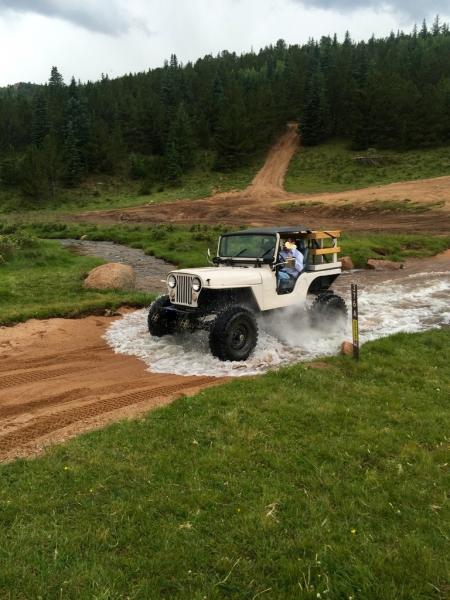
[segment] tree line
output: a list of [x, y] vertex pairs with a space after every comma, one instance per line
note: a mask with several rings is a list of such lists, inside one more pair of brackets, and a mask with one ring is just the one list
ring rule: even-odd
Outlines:
[[91, 174], [123, 174], [130, 177], [177, 183], [194, 165], [198, 151], [207, 150], [213, 158], [213, 168], [224, 171], [234, 169], [268, 146], [290, 120], [298, 120], [304, 145], [314, 145], [336, 136], [347, 138], [354, 149], [366, 149], [370, 147], [403, 149], [447, 143], [450, 136], [450, 28], [437, 17], [430, 29], [425, 22], [410, 33], [391, 33], [388, 37], [356, 42], [347, 34], [342, 42], [329, 35], [302, 45], [288, 45], [282, 40], [259, 51], [239, 55], [225, 51], [216, 56], [207, 55], [194, 63], [180, 64], [174, 54], [162, 67], [113, 79], [103, 75], [100, 81], [82, 84], [74, 79], [67, 85], [56, 67], [52, 67], [47, 85], [18, 84], [0, 89], [0, 185], [20, 188], [28, 197], [43, 198], [54, 195], [58, 185], [76, 186]]

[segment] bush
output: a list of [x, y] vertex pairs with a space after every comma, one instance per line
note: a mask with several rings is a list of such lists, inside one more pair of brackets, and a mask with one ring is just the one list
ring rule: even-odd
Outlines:
[[0, 264], [7, 262], [13, 258], [17, 253], [21, 252], [30, 258], [34, 255], [33, 251], [37, 249], [39, 240], [30, 234], [25, 232], [17, 232], [19, 233], [5, 234], [0, 235]]

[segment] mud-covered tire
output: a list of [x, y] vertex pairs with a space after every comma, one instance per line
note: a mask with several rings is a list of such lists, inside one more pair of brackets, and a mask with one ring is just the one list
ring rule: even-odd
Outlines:
[[327, 328], [339, 325], [341, 323], [347, 320], [348, 310], [344, 299], [336, 294], [330, 293], [323, 293], [316, 298], [309, 311], [310, 322], [313, 327], [323, 327]]
[[255, 317], [251, 311], [238, 305], [224, 310], [218, 315], [210, 331], [209, 341], [211, 352], [214, 356], [224, 361], [242, 361], [246, 360], [255, 347], [258, 339], [258, 329]]
[[152, 336], [159, 337], [174, 333], [176, 324], [175, 316], [168, 315], [163, 309], [169, 305], [170, 301], [168, 295], [164, 295], [159, 297], [151, 304], [148, 315], [148, 328], [149, 332]]

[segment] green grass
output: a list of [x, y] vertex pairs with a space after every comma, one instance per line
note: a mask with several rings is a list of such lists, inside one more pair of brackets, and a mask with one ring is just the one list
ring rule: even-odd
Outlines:
[[383, 259], [394, 261], [403, 261], [409, 258], [421, 258], [433, 256], [450, 248], [450, 236], [438, 236], [411, 234], [368, 234], [364, 235], [354, 234], [344, 234], [339, 242], [342, 249], [342, 255], [350, 255], [356, 268], [362, 268], [366, 265], [368, 258]]
[[[101, 227], [90, 224], [57, 224], [49, 222], [29, 224], [24, 226], [40, 237], [55, 237], [78, 238], [84, 235], [93, 240], [109, 240], [142, 249], [147, 253], [167, 260], [182, 268], [207, 265], [206, 253], [208, 246], [214, 254], [216, 250], [218, 238], [228, 228], [219, 226], [196, 225], [189, 227], [167, 225], [153, 226], [130, 226], [117, 225], [109, 227]], [[389, 260], [399, 261], [414, 257], [430, 257], [450, 248], [450, 236], [439, 236], [412, 234], [345, 234], [340, 241], [343, 255], [351, 255], [355, 266], [363, 268], [369, 258], [385, 258]], [[19, 225], [12, 225], [11, 228], [24, 227]]]
[[31, 247], [19, 249], [5, 262], [0, 265], [0, 324], [5, 325], [27, 320], [31, 318], [70, 317], [101, 312], [108, 308], [113, 309], [125, 304], [136, 306], [144, 306], [150, 303], [152, 296], [141, 292], [97, 291], [83, 289], [82, 283], [88, 271], [105, 261], [90, 257], [75, 256], [60, 246], [57, 242], [41, 240], [35, 242]]
[[378, 165], [362, 165], [355, 162], [352, 158], [366, 154], [349, 150], [346, 141], [334, 141], [314, 147], [301, 147], [293, 158], [289, 166], [285, 186], [287, 191], [299, 193], [330, 192], [335, 192], [403, 181], [441, 176], [450, 174], [450, 145], [437, 148], [414, 150], [402, 152], [389, 150], [376, 152], [375, 156], [381, 157]]
[[237, 380], [189, 398], [183, 398], [136, 421], [125, 421], [48, 450], [45, 456], [33, 461], [22, 460], [0, 467], [0, 597], [11, 599], [45, 598], [148, 599], [285, 599], [442, 600], [449, 595], [449, 517], [446, 495], [448, 488], [449, 360], [450, 330], [412, 335], [401, 334], [364, 345], [359, 364], [348, 357], [325, 359], [326, 368], [298, 365], [254, 379]]
[[198, 166], [192, 171], [183, 176], [181, 184], [175, 187], [163, 182], [156, 182], [150, 185], [142, 181], [99, 176], [92, 177], [77, 189], [60, 189], [53, 200], [49, 199], [44, 202], [23, 200], [18, 192], [0, 189], [0, 213], [19, 212], [23, 214], [30, 212], [37, 218], [41, 214], [53, 214], [79, 212], [78, 211], [123, 208], [139, 205], [159, 203], [182, 199], [196, 199], [210, 196], [215, 193], [243, 189], [248, 186], [264, 161], [264, 155], [256, 156], [246, 165], [230, 173], [222, 173], [211, 170], [212, 155], [205, 153], [198, 158]]
[[[116, 225], [108, 227], [103, 227], [91, 224], [70, 224], [50, 222], [38, 223], [32, 222], [4, 225], [5, 231], [28, 231], [41, 238], [79, 238], [83, 236], [95, 241], [111, 241], [142, 250], [146, 253], [166, 260], [182, 268], [187, 267], [207, 265], [207, 249], [210, 248], [212, 253], [216, 252], [219, 235], [227, 229], [221, 226], [193, 225], [188, 227], [167, 225], [139, 226]], [[0, 225], [0, 234], [2, 229]]]

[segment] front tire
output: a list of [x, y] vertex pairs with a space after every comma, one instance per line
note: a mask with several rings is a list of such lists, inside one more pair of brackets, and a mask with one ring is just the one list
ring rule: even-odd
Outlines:
[[210, 336], [209, 340], [211, 353], [222, 361], [242, 361], [246, 360], [255, 347], [257, 342], [258, 334], [258, 329], [255, 317], [252, 312], [245, 308], [237, 306], [225, 310], [219, 313], [210, 331]]
[[174, 333], [175, 329], [175, 318], [164, 310], [170, 303], [168, 295], [164, 295], [157, 298], [150, 306], [148, 317], [148, 328], [151, 335], [155, 337], [162, 337], [166, 335]]
[[343, 323], [347, 318], [348, 312], [346, 304], [343, 298], [333, 293], [323, 293], [316, 298], [310, 309], [310, 321], [312, 326], [329, 329], [337, 327]]

